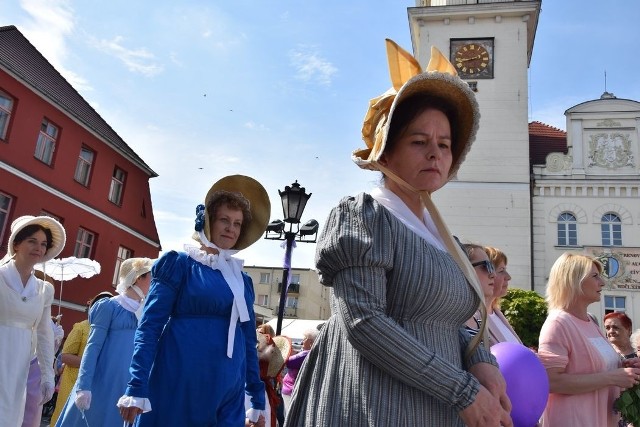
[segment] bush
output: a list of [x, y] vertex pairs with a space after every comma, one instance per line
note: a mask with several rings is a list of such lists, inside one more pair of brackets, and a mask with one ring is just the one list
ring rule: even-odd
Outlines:
[[513, 288], [508, 290], [507, 294], [501, 301], [501, 310], [522, 341], [524, 345], [537, 349], [540, 330], [547, 316], [547, 304], [543, 297], [542, 297], [534, 291], [529, 291]]

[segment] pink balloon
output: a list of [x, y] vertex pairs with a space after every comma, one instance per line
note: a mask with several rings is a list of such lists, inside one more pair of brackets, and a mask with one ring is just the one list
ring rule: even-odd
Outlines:
[[545, 369], [534, 352], [523, 345], [511, 342], [502, 342], [491, 347], [491, 352], [496, 358], [501, 372], [506, 382], [508, 395], [511, 401], [512, 407], [511, 416], [515, 427], [535, 427], [545, 408], [549, 394], [549, 386], [548, 377]]

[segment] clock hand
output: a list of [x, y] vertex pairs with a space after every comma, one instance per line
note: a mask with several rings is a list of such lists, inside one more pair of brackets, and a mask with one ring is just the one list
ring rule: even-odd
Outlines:
[[457, 61], [459, 62], [465, 62], [473, 60], [479, 59], [483, 56], [480, 55], [477, 55], [477, 56], [469, 58], [462, 58]]

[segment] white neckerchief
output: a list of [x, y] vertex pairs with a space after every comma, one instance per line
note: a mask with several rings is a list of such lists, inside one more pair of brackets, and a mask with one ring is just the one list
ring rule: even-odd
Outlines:
[[117, 303], [121, 305], [124, 309], [130, 312], [135, 313], [141, 307], [141, 303], [129, 297], [124, 294], [120, 294], [112, 298], [117, 302]]
[[145, 295], [139, 287], [134, 283], [130, 288], [137, 294], [140, 299], [139, 301], [135, 301], [138, 303], [138, 306], [134, 313], [139, 323], [141, 318], [145, 302]]
[[17, 292], [23, 299], [23, 301], [36, 295], [37, 294], [36, 283], [36, 278], [33, 272], [29, 278], [26, 285], [23, 287], [21, 277], [15, 266], [15, 261], [11, 260], [6, 264], [1, 267], [3, 267], [0, 271], [7, 285]]
[[387, 188], [383, 187], [375, 187], [370, 192], [371, 196], [388, 210], [407, 227], [430, 244], [443, 251], [447, 252], [445, 245], [428, 211], [423, 208], [423, 216], [424, 222], [420, 221], [419, 219], [396, 194]]
[[230, 249], [226, 250], [218, 247], [213, 243], [208, 240], [201, 230], [199, 233], [200, 242], [205, 246], [218, 250], [219, 254], [209, 254], [196, 246], [186, 244], [184, 248], [186, 252], [190, 257], [204, 265], [220, 271], [232, 292], [234, 297], [228, 333], [227, 348], [227, 357], [232, 358], [235, 336], [235, 331], [238, 320], [245, 322], [250, 320], [248, 309], [244, 296], [244, 281], [241, 273], [244, 263], [242, 259], [232, 257], [239, 251]]

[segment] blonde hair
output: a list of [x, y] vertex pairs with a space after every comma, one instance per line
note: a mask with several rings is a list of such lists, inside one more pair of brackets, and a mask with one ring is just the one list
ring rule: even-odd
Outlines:
[[[506, 266], [508, 263], [507, 257], [505, 253], [499, 249], [494, 247], [489, 246], [485, 246], [484, 250], [495, 269], [497, 275], [498, 267], [502, 262]], [[493, 299], [491, 305], [493, 310], [496, 310], [500, 308], [501, 297], [497, 297]]]
[[583, 280], [589, 275], [591, 268], [595, 265], [599, 273], [602, 273], [602, 265], [594, 258], [584, 255], [565, 252], [556, 260], [551, 269], [546, 289], [546, 299], [549, 309], [559, 309], [566, 310], [569, 306], [577, 297], [583, 293], [581, 286]]
[[470, 262], [476, 249], [484, 252], [484, 246], [478, 244], [472, 243], [466, 243], [462, 244], [462, 247]]

